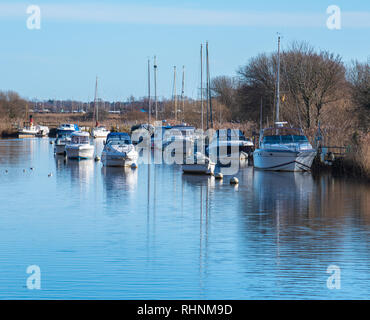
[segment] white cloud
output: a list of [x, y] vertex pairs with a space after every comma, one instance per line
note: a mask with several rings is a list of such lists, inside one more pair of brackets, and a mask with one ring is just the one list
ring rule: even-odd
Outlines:
[[[163, 7], [132, 5], [100, 4], [76, 4], [41, 4], [42, 19], [49, 21], [66, 21], [86, 23], [125, 23], [134, 24], [167, 25], [204, 26], [243, 26], [266, 27], [319, 27], [326, 28], [326, 8], [323, 8], [323, 13], [307, 13], [301, 12], [297, 13], [271, 12], [245, 12], [210, 10], [194, 9], [175, 7]], [[370, 12], [343, 12], [343, 27], [367, 28], [370, 27]], [[20, 4], [4, 3], [0, 5], [0, 17], [8, 19], [26, 17], [26, 12], [27, 4]]]

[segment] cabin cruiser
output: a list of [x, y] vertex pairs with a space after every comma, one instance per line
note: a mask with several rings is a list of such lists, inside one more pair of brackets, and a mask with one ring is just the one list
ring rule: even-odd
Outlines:
[[93, 158], [94, 154], [94, 146], [90, 144], [89, 136], [89, 132], [73, 132], [71, 135], [71, 141], [70, 143], [65, 145], [65, 148], [66, 154], [68, 158], [77, 159], [88, 159]]
[[193, 153], [195, 141], [195, 127], [191, 126], [177, 125], [179, 126], [172, 126], [172, 129], [166, 130], [163, 136], [163, 151], [170, 145], [174, 147], [170, 149], [175, 149], [175, 152], [177, 151], [187, 155]]
[[200, 152], [196, 152], [194, 155], [188, 156], [185, 160], [185, 164], [182, 165], [182, 169], [184, 173], [208, 174], [209, 174], [213, 175], [216, 164], [216, 163], [211, 161], [209, 157]]
[[266, 128], [261, 131], [259, 142], [259, 148], [254, 151], [254, 167], [265, 170], [276, 171], [309, 171], [316, 155], [316, 151], [309, 142], [307, 138], [303, 133], [301, 129], [286, 126], [287, 122], [276, 122], [274, 127], [270, 128]]
[[221, 162], [225, 159], [228, 160], [247, 160], [249, 156], [253, 153], [254, 146], [253, 142], [245, 137], [241, 130], [237, 129], [224, 129], [216, 131], [208, 148], [208, 152], [212, 159], [217, 160]]
[[57, 155], [64, 155], [65, 157], [66, 153], [65, 146], [71, 142], [71, 134], [67, 133], [60, 133], [62, 134], [58, 134], [54, 145], [54, 153]]
[[126, 133], [116, 132], [111, 132], [107, 137], [102, 154], [102, 162], [104, 166], [111, 167], [120, 167], [131, 166], [132, 164], [136, 164], [138, 157], [138, 153], [132, 143], [130, 136]]
[[74, 132], [79, 131], [79, 127], [77, 125], [73, 124], [61, 124], [57, 129], [57, 130], [56, 134], [59, 135], [70, 134]]
[[104, 126], [97, 126], [92, 129], [91, 134], [93, 138], [107, 138], [107, 137], [110, 132], [111, 131], [107, 130]]

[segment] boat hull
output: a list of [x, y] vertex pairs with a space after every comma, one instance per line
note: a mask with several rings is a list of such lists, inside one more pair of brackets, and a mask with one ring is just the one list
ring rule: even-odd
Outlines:
[[67, 145], [65, 148], [66, 154], [68, 158], [75, 159], [92, 159], [94, 155], [94, 147], [91, 145]]
[[311, 169], [312, 163], [316, 155], [316, 150], [310, 150], [297, 152], [295, 151], [288, 151], [266, 150], [258, 149], [253, 154], [254, 168], [270, 171], [286, 171], [295, 172], [310, 171]]
[[103, 151], [102, 154], [102, 162], [104, 166], [109, 167], [127, 167], [137, 162], [137, 157], [132, 156], [132, 157], [125, 155], [115, 154], [111, 154]]
[[182, 165], [182, 169], [184, 173], [203, 174], [214, 174], [215, 164], [211, 163], [208, 164], [184, 164]]

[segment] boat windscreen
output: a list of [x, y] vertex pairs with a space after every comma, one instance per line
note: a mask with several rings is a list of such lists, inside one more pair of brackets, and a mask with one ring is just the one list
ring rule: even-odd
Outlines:
[[123, 136], [117, 136], [109, 137], [107, 144], [132, 144], [132, 142], [129, 136], [125, 136], [121, 135]]

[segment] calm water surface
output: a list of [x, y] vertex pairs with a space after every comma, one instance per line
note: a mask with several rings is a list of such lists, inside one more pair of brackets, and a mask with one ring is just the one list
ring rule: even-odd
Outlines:
[[[342, 299], [347, 298], [370, 299], [370, 187], [361, 183], [327, 176], [315, 178], [309, 174], [261, 172], [247, 166], [242, 167], [238, 173], [239, 187], [230, 186], [228, 176], [221, 182], [212, 177], [183, 175], [179, 165], [140, 165], [137, 170], [106, 168], [92, 160], [70, 161], [54, 157], [53, 148], [48, 139], [0, 140], [0, 298], [31, 299], [96, 299]], [[29, 290], [26, 286], [28, 265], [38, 265], [41, 269], [41, 290]], [[341, 267], [341, 290], [327, 289], [327, 267], [333, 264]], [[99, 155], [102, 148], [102, 141], [95, 141]]]

